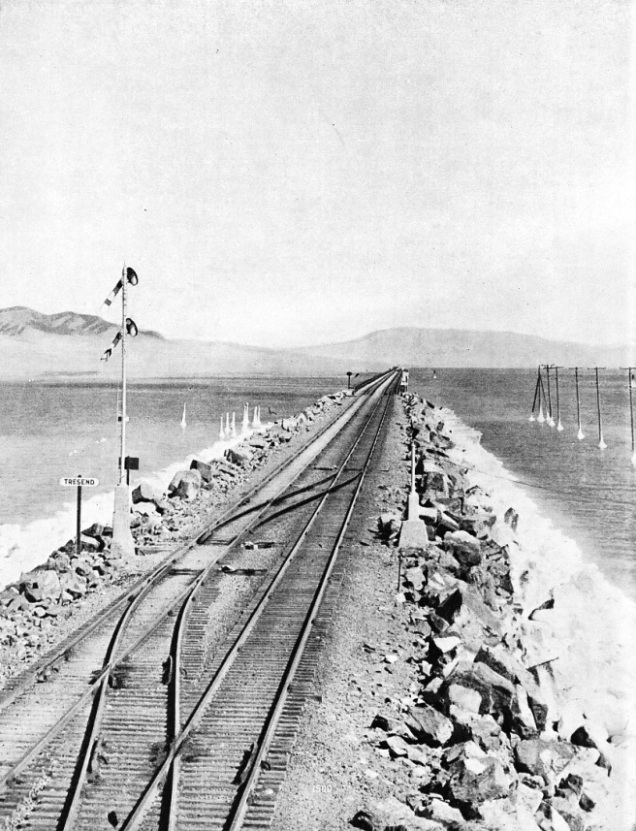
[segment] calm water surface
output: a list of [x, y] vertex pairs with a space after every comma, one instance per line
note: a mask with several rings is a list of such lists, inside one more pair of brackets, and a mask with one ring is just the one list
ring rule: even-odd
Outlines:
[[[636, 472], [631, 463], [631, 444], [629, 398], [626, 372], [604, 370], [600, 375], [603, 434], [608, 449], [599, 450], [595, 379], [593, 371], [580, 372], [581, 411], [585, 440], [577, 441], [576, 395], [573, 372], [565, 369], [559, 372], [559, 402], [564, 431], [529, 422], [537, 370], [437, 370], [437, 380], [433, 380], [431, 370], [416, 370], [411, 373], [411, 387], [432, 401], [450, 407], [466, 423], [482, 432], [482, 445], [503, 461], [509, 471], [528, 487], [528, 492], [567, 534], [576, 540], [586, 556], [596, 562], [608, 578], [636, 600]], [[554, 416], [557, 407], [553, 375], [551, 389]]]
[[[0, 482], [0, 524], [24, 524], [54, 513], [64, 502], [74, 498], [74, 491], [58, 486], [62, 476], [94, 476], [100, 480], [99, 488], [91, 491], [91, 495], [112, 489], [116, 482], [119, 453], [119, 436], [117, 420], [118, 388], [109, 384], [33, 382], [0, 385], [0, 456], [2, 463]], [[263, 422], [297, 413], [321, 396], [344, 386], [343, 377], [243, 378], [156, 381], [130, 384], [127, 407], [130, 418], [127, 430], [127, 454], [140, 457], [140, 475], [160, 470], [190, 454], [212, 445], [219, 437], [220, 421], [226, 412], [235, 412], [239, 431], [245, 402], [250, 404], [250, 419], [255, 405], [260, 405]], [[180, 428], [184, 404], [186, 408], [186, 430]]]

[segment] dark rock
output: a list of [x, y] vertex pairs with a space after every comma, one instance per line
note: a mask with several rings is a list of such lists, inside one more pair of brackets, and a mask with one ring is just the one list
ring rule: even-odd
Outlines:
[[402, 522], [399, 516], [395, 514], [385, 514], [380, 515], [378, 518], [378, 530], [382, 539], [389, 540], [396, 538], [400, 531]]
[[523, 685], [536, 727], [540, 731], [545, 729], [548, 713], [548, 705], [538, 684], [530, 672], [507, 650], [502, 647], [491, 647], [483, 644], [475, 657], [475, 663], [482, 662], [513, 683]]
[[191, 461], [190, 469], [198, 470], [201, 475], [203, 482], [208, 483], [212, 481], [213, 477], [213, 468], [211, 464], [195, 459]]
[[168, 495], [175, 495], [179, 487], [179, 485], [184, 475], [186, 475], [187, 471], [183, 470], [181, 471], [177, 471], [172, 478], [168, 486]]
[[247, 467], [252, 459], [253, 453], [248, 447], [240, 447], [230, 448], [226, 451], [225, 456], [231, 463], [241, 467]]
[[370, 811], [359, 810], [352, 818], [349, 822], [352, 827], [359, 829], [362, 831], [381, 831], [381, 826], [376, 821], [376, 819]]
[[65, 592], [72, 597], [83, 597], [87, 590], [87, 585], [84, 579], [75, 573], [71, 573], [63, 574], [59, 577], [63, 594]]
[[201, 473], [197, 470], [184, 471], [180, 479], [176, 491], [176, 495], [186, 500], [191, 501], [196, 498], [201, 488], [202, 482]]
[[447, 533], [444, 538], [444, 543], [449, 549], [455, 558], [463, 569], [469, 569], [474, 566], [479, 565], [482, 561], [482, 556], [479, 541], [467, 532], [460, 530]]
[[583, 792], [580, 797], [579, 802], [579, 806], [583, 811], [587, 812], [591, 812], [596, 806], [596, 802], [585, 792]]
[[467, 724], [472, 739], [487, 753], [491, 752], [495, 753], [505, 744], [507, 744], [507, 737], [503, 732], [501, 726], [489, 715], [471, 717]]
[[562, 791], [571, 793], [578, 797], [582, 794], [584, 781], [582, 777], [573, 773], [569, 773], [559, 784], [559, 789]]
[[493, 799], [497, 799], [507, 796], [512, 785], [513, 779], [504, 769], [500, 761], [492, 757], [480, 758], [471, 757], [458, 759], [451, 767], [451, 775], [448, 787], [454, 801], [460, 804], [471, 805]]
[[459, 684], [478, 691], [482, 697], [481, 713], [489, 713], [507, 718], [511, 718], [515, 696], [515, 688], [509, 681], [486, 665], [482, 663], [464, 665], [457, 669], [451, 674], [447, 683]]
[[551, 809], [557, 811], [559, 815], [563, 818], [569, 827], [570, 831], [585, 831], [586, 824], [583, 819], [580, 812], [578, 802], [559, 797], [555, 797], [550, 800]]
[[601, 749], [602, 745], [598, 738], [592, 735], [593, 731], [589, 729], [587, 725], [580, 725], [572, 734], [570, 740], [572, 744], [582, 747]]
[[383, 746], [388, 748], [392, 758], [408, 756], [408, 746], [405, 740], [400, 736], [393, 735], [386, 738], [383, 742]]
[[427, 743], [432, 746], [440, 746], [449, 741], [453, 733], [453, 722], [433, 708], [425, 705], [424, 707], [412, 708], [406, 721], [406, 725], [418, 741]]
[[55, 551], [48, 559], [46, 565], [48, 569], [54, 569], [56, 572], [61, 573], [67, 571], [70, 567], [71, 561], [69, 555], [62, 551]]
[[82, 557], [74, 560], [72, 564], [73, 571], [82, 577], [87, 577], [91, 573], [92, 569], [92, 563], [84, 557]]

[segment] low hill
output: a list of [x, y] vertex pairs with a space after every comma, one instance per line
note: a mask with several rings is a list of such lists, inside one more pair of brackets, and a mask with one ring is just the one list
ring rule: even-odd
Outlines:
[[[82, 377], [108, 380], [118, 378], [120, 371], [120, 346], [107, 362], [100, 359], [120, 327], [99, 317], [70, 312], [48, 315], [23, 307], [0, 310], [0, 378], [13, 379], [48, 377]], [[138, 336], [129, 341], [127, 368], [130, 377], [182, 377], [221, 374], [288, 374], [295, 375], [344, 373], [348, 367], [345, 359], [326, 359], [298, 353], [294, 350], [277, 350], [224, 342], [210, 342], [166, 339], [155, 332], [140, 330]]]
[[322, 357], [326, 360], [347, 356], [353, 368], [361, 364], [372, 366], [384, 366], [388, 365], [438, 367], [531, 367], [546, 363], [555, 363], [568, 366], [577, 365], [597, 365], [618, 366], [634, 363], [634, 358], [628, 347], [597, 347], [584, 344], [554, 341], [532, 336], [506, 332], [428, 329], [415, 327], [403, 327], [377, 331], [358, 339], [295, 350], [313, 357]]
[[[36, 331], [58, 335], [77, 335], [81, 336], [100, 335], [110, 332], [115, 333], [117, 326], [95, 315], [82, 314], [69, 311], [48, 315], [26, 307], [17, 306], [0, 310], [0, 334], [17, 336], [30, 331]], [[153, 337], [162, 338], [159, 333], [152, 331], [147, 331], [143, 334]]]
[[[582, 365], [624, 366], [636, 362], [627, 349], [596, 348], [588, 345], [558, 342], [512, 333], [428, 329], [405, 327], [378, 331], [354, 340], [295, 349], [270, 349], [233, 343], [180, 340], [167, 340], [154, 331], [143, 331], [130, 343], [128, 369], [130, 377], [182, 377], [221, 374], [340, 374], [381, 369], [392, 365], [438, 367], [533, 367], [540, 363], [557, 363], [565, 366]], [[115, 379], [120, 371], [119, 348], [108, 362], [99, 361], [119, 327], [96, 316], [64, 312], [49, 316], [24, 307], [0, 310], [0, 377], [17, 379], [57, 376]]]

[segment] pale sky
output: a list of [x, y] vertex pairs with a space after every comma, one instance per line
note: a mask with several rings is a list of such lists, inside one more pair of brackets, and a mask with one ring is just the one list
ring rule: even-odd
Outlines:
[[169, 336], [281, 346], [344, 340], [392, 326], [510, 330], [558, 339], [611, 343], [636, 338], [634, 254], [634, 6], [621, 0], [297, 0], [281, 1], [73, 0], [0, 0], [0, 263], [3, 273], [0, 307], [26, 305], [47, 313], [68, 310], [96, 313], [127, 262], [139, 273], [140, 284], [131, 290], [131, 309], [140, 328], [155, 328]]

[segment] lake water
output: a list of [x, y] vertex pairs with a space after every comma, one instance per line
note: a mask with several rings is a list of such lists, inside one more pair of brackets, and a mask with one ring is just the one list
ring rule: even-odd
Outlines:
[[[118, 479], [119, 427], [117, 420], [118, 388], [112, 384], [33, 382], [0, 384], [0, 457], [3, 465], [0, 480], [0, 584], [16, 578], [21, 572], [46, 559], [51, 551], [74, 535], [76, 489], [59, 486], [60, 477], [81, 475], [99, 478], [99, 487], [84, 491], [83, 521], [84, 527], [112, 512], [112, 490]], [[325, 394], [346, 387], [343, 377], [247, 378], [226, 377], [130, 383], [127, 400], [128, 422], [126, 454], [140, 458], [140, 471], [131, 474], [133, 484], [136, 479], [152, 477], [194, 454], [210, 456], [224, 448], [218, 445], [221, 419], [235, 412], [237, 429], [240, 434], [244, 403], [248, 403], [251, 422], [255, 405], [260, 406], [263, 423], [295, 414]], [[185, 404], [186, 428], [180, 427]]]
[[[593, 370], [579, 371], [582, 425], [585, 439], [578, 441], [574, 371], [562, 369], [559, 373], [559, 401], [563, 432], [529, 420], [535, 390], [536, 370], [437, 370], [437, 379], [433, 379], [431, 370], [412, 371], [410, 388], [432, 401], [451, 408], [462, 420], [482, 433], [482, 445], [500, 459], [506, 467], [561, 529], [576, 541], [586, 558], [596, 563], [607, 578], [636, 601], [636, 470], [632, 465], [629, 395], [626, 371], [600, 371], [602, 427], [607, 449], [599, 450], [596, 390]], [[552, 412], [556, 419], [556, 392], [551, 372]]]

